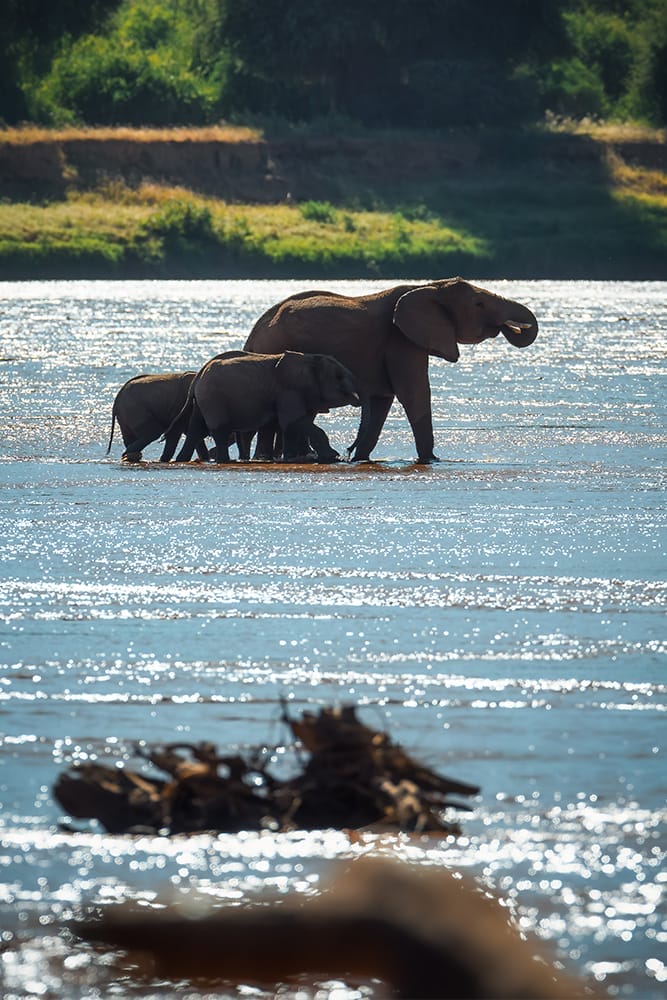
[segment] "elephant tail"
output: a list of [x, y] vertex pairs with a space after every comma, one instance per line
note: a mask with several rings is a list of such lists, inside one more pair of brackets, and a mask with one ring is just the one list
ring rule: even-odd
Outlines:
[[186, 425], [194, 404], [194, 392], [195, 386], [203, 370], [203, 367], [195, 376], [191, 382], [185, 402], [173, 419], [162, 435], [159, 441], [165, 441], [170, 432], [175, 429], [177, 425]]
[[110, 436], [107, 449], [105, 454], [109, 455], [111, 448], [113, 440], [116, 421], [116, 406], [114, 400], [114, 404], [112, 408], [112, 416]]

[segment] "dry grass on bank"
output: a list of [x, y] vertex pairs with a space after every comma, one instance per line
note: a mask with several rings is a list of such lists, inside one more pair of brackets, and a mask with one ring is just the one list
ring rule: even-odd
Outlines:
[[0, 143], [6, 143], [10, 145], [25, 145], [48, 142], [58, 143], [85, 140], [105, 141], [114, 140], [133, 142], [214, 142], [237, 143], [262, 140], [263, 136], [259, 130], [248, 127], [225, 125], [205, 127], [176, 127], [172, 128], [130, 127], [69, 127], [53, 129], [34, 125], [25, 125], [20, 127], [0, 129]]
[[[118, 126], [111, 127], [97, 126], [72, 126], [52, 128], [30, 124], [0, 129], [0, 143], [20, 145], [41, 142], [66, 142], [80, 140], [117, 140], [141, 142], [167, 141], [176, 142], [209, 142], [216, 141], [229, 143], [259, 141], [265, 138], [261, 129], [244, 126], [221, 124], [212, 126], [140, 127]], [[638, 122], [623, 122], [601, 121], [585, 118], [579, 120], [551, 115], [547, 117], [544, 128], [549, 132], [585, 136], [604, 143], [640, 142], [667, 143], [667, 128], [658, 129]]]
[[667, 143], [667, 129], [661, 129], [637, 122], [624, 122], [602, 121], [586, 118], [579, 120], [564, 117], [548, 116], [546, 122], [546, 129], [551, 132], [585, 136], [604, 143], [641, 142]]
[[667, 173], [660, 170], [634, 166], [624, 163], [621, 158], [610, 152], [608, 158], [613, 193], [623, 197], [636, 198], [653, 204], [658, 207], [667, 209]]

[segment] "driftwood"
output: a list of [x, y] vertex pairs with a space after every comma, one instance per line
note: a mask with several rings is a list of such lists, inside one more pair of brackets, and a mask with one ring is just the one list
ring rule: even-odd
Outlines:
[[177, 906], [138, 910], [132, 903], [106, 907], [99, 917], [84, 921], [74, 929], [82, 937], [131, 951], [142, 976], [183, 980], [222, 980], [232, 983], [274, 985], [298, 974], [302, 986], [304, 974], [326, 980], [339, 977], [352, 982], [367, 980], [374, 996], [413, 998], [504, 998], [544, 1000], [593, 996], [593, 991], [538, 956], [545, 946], [523, 939], [509, 921], [506, 909], [472, 882], [443, 870], [363, 857], [346, 865], [326, 891], [309, 900], [293, 895], [284, 900], [214, 909], [197, 918], [179, 913]]
[[136, 753], [169, 777], [163, 778], [96, 763], [79, 764], [59, 776], [53, 790], [57, 801], [72, 818], [98, 820], [108, 832], [235, 832], [268, 828], [274, 830], [379, 827], [411, 831], [459, 832], [459, 826], [442, 815], [449, 809], [467, 810], [468, 806], [451, 799], [450, 795], [473, 796], [479, 788], [443, 777], [412, 759], [400, 745], [392, 742], [387, 734], [367, 727], [357, 719], [354, 708], [323, 709], [317, 714], [305, 712], [300, 719], [290, 719], [283, 704], [283, 718], [305, 753], [300, 773], [288, 780], [279, 780], [268, 772], [262, 754], [220, 756], [212, 743], [189, 744], [179, 743], [148, 749], [136, 747]]

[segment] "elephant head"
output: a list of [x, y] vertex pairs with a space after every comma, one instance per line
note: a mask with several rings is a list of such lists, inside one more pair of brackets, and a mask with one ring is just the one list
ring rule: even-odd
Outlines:
[[298, 352], [286, 351], [279, 359], [275, 367], [276, 376], [283, 387], [297, 392], [305, 402], [306, 409], [311, 413], [325, 412], [332, 408], [348, 405], [359, 407], [361, 403], [352, 374], [342, 364], [332, 357], [321, 354], [306, 354]]
[[501, 332], [512, 345], [520, 348], [529, 346], [537, 338], [538, 324], [533, 313], [525, 306], [475, 286], [460, 278], [455, 278], [430, 283], [406, 292], [397, 300], [392, 320], [405, 336], [430, 354], [454, 363], [460, 358], [458, 344], [474, 344], [496, 336]]

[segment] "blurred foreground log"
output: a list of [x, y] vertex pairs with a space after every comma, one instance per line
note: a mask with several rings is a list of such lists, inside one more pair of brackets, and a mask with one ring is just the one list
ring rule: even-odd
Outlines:
[[[445, 778], [417, 762], [385, 734], [361, 724], [351, 706], [304, 713], [300, 719], [290, 719], [283, 704], [283, 719], [308, 755], [298, 775], [284, 782], [269, 774], [259, 752], [246, 759], [241, 756], [219, 756], [214, 744], [174, 744], [150, 749], [138, 748], [135, 753], [169, 776], [165, 779], [96, 763], [79, 764], [59, 776], [53, 790], [55, 798], [71, 817], [98, 820], [108, 832], [237, 832], [242, 830], [382, 827], [401, 830], [458, 833], [460, 828], [442, 815], [448, 809], [470, 809], [449, 796], [473, 796], [480, 790], [475, 786]], [[182, 757], [178, 751], [186, 751], [190, 757]]]
[[412, 998], [505, 998], [543, 1000], [591, 996], [593, 992], [537, 956], [538, 946], [520, 936], [497, 901], [473, 883], [443, 870], [368, 858], [351, 862], [324, 893], [305, 901], [295, 896], [283, 900], [211, 911], [199, 919], [179, 914], [177, 907], [138, 910], [127, 904], [108, 907], [100, 918], [88, 920], [75, 929], [80, 936], [131, 951], [144, 976], [180, 979], [216, 979], [238, 984], [275, 985], [293, 976], [306, 974], [321, 979], [382, 980], [373, 995]]

